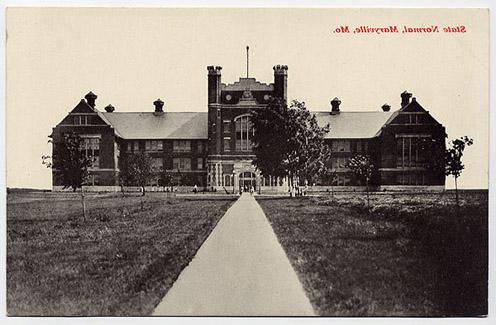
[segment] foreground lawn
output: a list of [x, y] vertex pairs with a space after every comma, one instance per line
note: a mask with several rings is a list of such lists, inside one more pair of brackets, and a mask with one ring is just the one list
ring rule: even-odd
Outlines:
[[462, 193], [461, 223], [456, 222], [456, 213], [453, 205], [454, 193], [426, 194], [376, 194], [371, 197], [371, 213], [367, 211], [365, 195], [359, 193], [317, 197], [289, 198], [257, 198], [268, 218], [281, 244], [285, 250], [303, 285], [309, 298], [318, 314], [332, 316], [464, 316], [487, 315], [487, 234], [488, 210], [487, 191]]
[[183, 269], [187, 265], [233, 201], [232, 197], [209, 197], [167, 198], [164, 193], [157, 194], [149, 193], [145, 198], [144, 211], [140, 209], [140, 197], [103, 196], [93, 195], [87, 198], [89, 217], [84, 223], [81, 217], [81, 202], [78, 195], [50, 193], [14, 193], [7, 196], [7, 311], [9, 315], [149, 315], [160, 301]]

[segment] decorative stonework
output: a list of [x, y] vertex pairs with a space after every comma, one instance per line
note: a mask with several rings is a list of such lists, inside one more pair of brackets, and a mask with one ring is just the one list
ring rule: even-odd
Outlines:
[[256, 99], [254, 98], [252, 93], [249, 88], [248, 88], [244, 90], [243, 93], [242, 97], [240, 99], [239, 104], [246, 105], [256, 105], [257, 103]]
[[251, 91], [274, 91], [274, 84], [265, 84], [258, 81], [254, 78], [240, 78], [239, 81], [232, 84], [221, 84], [220, 89], [226, 91], [245, 91], [247, 88]]

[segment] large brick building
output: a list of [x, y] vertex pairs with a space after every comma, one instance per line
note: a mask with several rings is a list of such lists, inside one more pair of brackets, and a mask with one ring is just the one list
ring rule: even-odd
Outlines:
[[[278, 65], [274, 67], [274, 81], [268, 84], [259, 82], [253, 78], [241, 78], [233, 84], [221, 83], [221, 67], [208, 66], [208, 112], [164, 112], [164, 102], [158, 99], [153, 103], [156, 108], [143, 112], [116, 112], [110, 104], [103, 111], [96, 108], [96, 95], [90, 92], [76, 106], [53, 130], [52, 136], [55, 146], [64, 133], [73, 131], [84, 137], [86, 153], [96, 158], [90, 173], [90, 183], [92, 189], [101, 190], [117, 189], [119, 185], [119, 165], [126, 155], [138, 151], [145, 151], [152, 157], [154, 167], [170, 172], [178, 185], [185, 186], [197, 185], [201, 188], [232, 191], [246, 185], [267, 190], [286, 190], [286, 180], [261, 176], [252, 164], [253, 155], [251, 140], [253, 129], [250, 122], [250, 110], [267, 104], [271, 95], [287, 100], [287, 66]], [[387, 103], [376, 111], [347, 112], [340, 109], [340, 99], [334, 98], [328, 110], [315, 112], [319, 123], [323, 125], [329, 124], [332, 129], [325, 138], [333, 153], [330, 165], [337, 175], [332, 184], [318, 182], [313, 188], [323, 189], [331, 187], [348, 188], [361, 185], [359, 181], [353, 178], [344, 166], [347, 160], [356, 153], [370, 154], [376, 168], [372, 183], [378, 189], [392, 189], [417, 188], [444, 189], [445, 175], [428, 168], [427, 158], [432, 155], [422, 144], [426, 140], [439, 142], [438, 150], [443, 150], [446, 135], [444, 127], [433, 118], [406, 90], [401, 95], [401, 106], [392, 111]], [[53, 189], [62, 188], [57, 172], [53, 170]], [[149, 185], [160, 189], [162, 176], [158, 175]]]

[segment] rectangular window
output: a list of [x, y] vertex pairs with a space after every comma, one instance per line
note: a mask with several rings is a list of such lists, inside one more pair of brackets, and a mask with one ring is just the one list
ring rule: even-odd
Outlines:
[[343, 152], [350, 152], [350, 141], [348, 140], [339, 140], [338, 145], [338, 151]]
[[134, 144], [133, 149], [134, 151], [138, 151], [139, 149], [139, 141], [135, 141], [133, 142]]
[[90, 124], [89, 122], [91, 117], [87, 115], [75, 115], [74, 118], [74, 124], [77, 125], [86, 125]]
[[173, 170], [178, 171], [176, 170], [183, 171], [187, 171], [191, 170], [191, 159], [189, 158], [173, 158]]
[[338, 140], [332, 140], [331, 145], [331, 151], [333, 152], [337, 152], [338, 142]]
[[232, 176], [230, 175], [224, 175], [224, 186], [232, 186], [231, 182]]
[[350, 140], [332, 140], [331, 149], [334, 152], [350, 152], [351, 148], [351, 144]]
[[406, 116], [405, 123], [405, 124], [409, 124], [414, 125], [422, 124], [423, 120], [423, 115], [415, 114], [409, 114]]
[[254, 133], [254, 129], [250, 120], [248, 116], [241, 116], [235, 120], [235, 145], [236, 151], [252, 151], [252, 143], [251, 139], [253, 138]]
[[198, 153], [202, 153], [203, 151], [203, 147], [202, 142], [198, 141], [197, 144], [197, 151]]
[[230, 121], [225, 121], [227, 120], [223, 121], [223, 132], [226, 133], [230, 133]]
[[425, 146], [425, 141], [429, 141], [429, 137], [424, 136], [420, 135], [399, 135], [397, 139], [397, 167], [420, 167], [424, 166], [427, 159], [428, 153], [428, 149], [426, 145]]
[[93, 160], [92, 167], [94, 168], [98, 168], [99, 166], [99, 155], [100, 147], [99, 149], [100, 140], [99, 136], [82, 135], [81, 138], [83, 139], [82, 148], [81, 148], [87, 157], [92, 159]]
[[130, 152], [132, 151], [132, 142], [127, 142], [127, 151]]
[[223, 143], [224, 147], [224, 151], [227, 152], [231, 151], [230, 150], [230, 145], [231, 139], [229, 138], [224, 138], [224, 142]]
[[173, 151], [176, 152], [190, 152], [191, 150], [191, 145], [189, 140], [174, 140], [173, 143]]
[[330, 160], [331, 162], [330, 168], [333, 169], [337, 168], [337, 158], [333, 157], [332, 156]]
[[155, 171], [160, 171], [163, 167], [163, 158], [159, 157], [156, 157], [152, 158], [152, 169]]
[[148, 151], [162, 151], [163, 147], [163, 144], [161, 140], [149, 140], [145, 141], [145, 150]]
[[203, 168], [203, 158], [197, 158], [197, 168], [198, 170], [202, 170]]

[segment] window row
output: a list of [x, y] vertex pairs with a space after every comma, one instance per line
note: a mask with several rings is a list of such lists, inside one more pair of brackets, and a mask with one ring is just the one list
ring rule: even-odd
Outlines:
[[353, 140], [345, 139], [341, 139], [339, 140], [332, 140], [331, 143], [331, 151], [334, 152], [367, 152], [368, 150], [368, 140], [362, 139]]
[[145, 141], [145, 150], [148, 151], [162, 151], [163, 149], [163, 142], [160, 140], [149, 140]]
[[[179, 170], [180, 171], [187, 171], [192, 170], [191, 165], [191, 159], [189, 158], [173, 158], [173, 170], [175, 171]], [[203, 158], [197, 158], [197, 170], [202, 170], [204, 169]]]
[[425, 174], [425, 173], [420, 172], [416, 172], [414, 173], [406, 173], [398, 174], [396, 178], [397, 182], [397, 184], [406, 185], [426, 185], [427, 183], [427, 178]]
[[74, 115], [73, 118], [73, 124], [76, 125], [88, 125], [92, 124], [92, 116], [90, 115]]
[[[191, 152], [191, 140], [173, 140], [173, 152]], [[163, 151], [164, 147], [162, 140], [145, 140], [145, 151]], [[139, 140], [131, 140], [127, 142], [127, 152], [136, 151], [140, 150]], [[197, 142], [197, 153], [203, 153], [205, 148], [202, 142]]]
[[408, 114], [402, 113], [404, 114], [399, 115], [395, 121], [395, 123], [410, 125], [417, 125], [429, 123], [428, 115], [424, 114], [418, 114], [412, 113]]
[[[191, 158], [173, 158], [172, 163], [172, 167], [173, 171], [188, 171], [193, 170], [191, 163]], [[156, 172], [162, 170], [164, 167], [164, 163], [163, 165], [164, 159], [161, 157], [153, 157], [151, 162], [152, 170]], [[203, 158], [197, 158], [197, 163], [196, 170], [204, 170], [204, 163]]]

